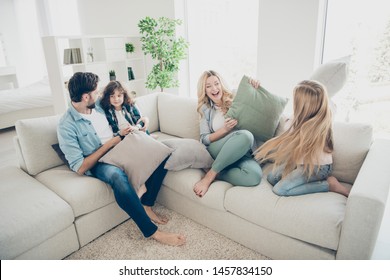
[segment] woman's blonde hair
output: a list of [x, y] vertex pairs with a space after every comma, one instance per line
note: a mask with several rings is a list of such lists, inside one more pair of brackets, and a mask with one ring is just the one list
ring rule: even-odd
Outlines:
[[264, 162], [269, 160], [274, 162], [274, 168], [285, 164], [283, 177], [296, 168], [297, 162], [303, 161], [304, 170], [309, 177], [312, 174], [321, 152], [333, 152], [332, 114], [329, 105], [328, 96], [325, 87], [318, 82], [305, 80], [301, 82], [294, 88], [293, 95], [293, 105], [294, 115], [291, 126], [283, 134], [268, 141], [255, 151], [255, 159], [260, 162]]
[[213, 76], [217, 77], [221, 85], [222, 93], [222, 103], [221, 108], [222, 112], [226, 113], [232, 104], [233, 96], [232, 92], [227, 88], [226, 84], [222, 78], [216, 71], [211, 70], [203, 72], [198, 81], [197, 89], [198, 99], [198, 104], [197, 109], [198, 113], [203, 114], [200, 112], [200, 108], [205, 104], [210, 107], [210, 100], [206, 93], [206, 82], [209, 77]]

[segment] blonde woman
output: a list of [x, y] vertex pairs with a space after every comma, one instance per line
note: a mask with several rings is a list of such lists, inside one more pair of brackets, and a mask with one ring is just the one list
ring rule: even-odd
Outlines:
[[290, 196], [329, 191], [339, 193], [345, 196], [349, 196], [349, 189], [343, 186], [335, 177], [331, 176], [333, 160], [332, 157], [333, 147], [332, 116], [326, 90], [323, 85], [317, 82], [308, 80], [300, 82], [294, 89], [293, 94], [293, 105], [294, 115], [290, 122], [290, 126], [283, 134], [268, 141], [255, 151], [255, 157], [260, 163], [268, 161], [274, 162], [272, 171], [268, 174], [267, 179], [273, 187], [273, 192], [281, 196]]
[[[210, 154], [214, 158], [214, 162], [211, 168], [201, 180], [195, 184], [194, 189], [195, 194], [200, 197], [204, 196], [213, 181], [217, 178], [228, 182], [237, 186], [254, 186], [260, 184], [262, 173], [260, 166], [253, 158], [251, 154], [251, 147], [253, 146], [254, 140], [252, 133], [246, 130], [239, 130], [235, 129], [238, 122], [234, 119], [224, 117], [232, 103], [233, 99], [233, 94], [226, 87], [221, 77], [214, 71], [205, 71], [201, 76], [198, 82], [198, 106], [197, 110], [200, 115], [200, 140], [207, 148]], [[259, 87], [259, 82], [251, 79], [251, 84], [255, 87]]]

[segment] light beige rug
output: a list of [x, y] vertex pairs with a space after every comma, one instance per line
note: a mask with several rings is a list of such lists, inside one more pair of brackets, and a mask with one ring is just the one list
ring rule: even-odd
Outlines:
[[208, 260], [213, 259], [244, 260], [242, 259], [255, 260], [262, 260], [268, 258], [227, 238], [183, 216], [160, 205], [156, 205], [154, 208], [156, 212], [164, 215], [170, 219], [167, 225], [159, 226], [162, 230], [181, 233], [185, 235], [187, 239], [187, 243], [183, 246], [177, 247], [163, 245], [152, 239], [145, 239], [133, 221], [129, 220], [119, 225], [66, 258], [69, 260], [86, 259], [91, 260], [123, 260], [127, 259], [146, 260]]

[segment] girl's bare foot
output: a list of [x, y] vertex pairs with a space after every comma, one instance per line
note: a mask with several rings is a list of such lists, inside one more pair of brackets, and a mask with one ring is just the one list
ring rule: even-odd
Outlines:
[[329, 191], [339, 193], [347, 197], [349, 196], [350, 190], [346, 187], [341, 184], [334, 176], [331, 176], [327, 178], [327, 181], [329, 185]]
[[196, 183], [193, 189], [196, 195], [200, 197], [203, 197], [208, 190], [211, 184], [215, 179], [217, 175], [217, 173], [211, 169], [206, 173], [205, 177]]
[[147, 189], [145, 184], [141, 185], [141, 187], [137, 190], [137, 194], [140, 199], [145, 192], [146, 194]]
[[161, 217], [156, 214], [152, 209], [152, 207], [148, 206], [144, 206], [144, 208], [147, 214], [152, 221], [158, 224], [163, 224], [161, 225], [167, 224], [168, 220], [169, 219], [161, 215]]
[[152, 236], [152, 238], [162, 243], [163, 244], [174, 246], [180, 246], [185, 244], [186, 243], [186, 239], [184, 235], [166, 232], [160, 231], [161, 230], [157, 230]]

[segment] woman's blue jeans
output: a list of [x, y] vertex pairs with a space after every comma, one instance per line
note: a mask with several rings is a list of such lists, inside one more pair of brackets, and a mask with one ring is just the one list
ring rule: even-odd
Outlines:
[[270, 172], [267, 177], [268, 182], [273, 186], [273, 192], [280, 196], [293, 196], [306, 194], [320, 192], [329, 192], [329, 184], [326, 180], [332, 171], [332, 163], [327, 165], [316, 166], [312, 175], [308, 178], [304, 171], [303, 167], [299, 166], [290, 173], [288, 174], [282, 179], [282, 174], [284, 170], [284, 166], [280, 166], [275, 170]]
[[146, 213], [143, 205], [149, 206], [153, 206], [156, 199], [167, 170], [163, 168], [167, 159], [160, 164], [160, 165], [149, 178], [146, 182], [147, 191], [140, 200], [136, 192], [130, 183], [125, 172], [118, 167], [108, 164], [98, 162], [91, 170], [93, 176], [110, 185], [113, 190], [115, 198], [118, 204], [135, 222], [145, 237], [149, 237], [157, 231], [157, 227], [150, 219]]

